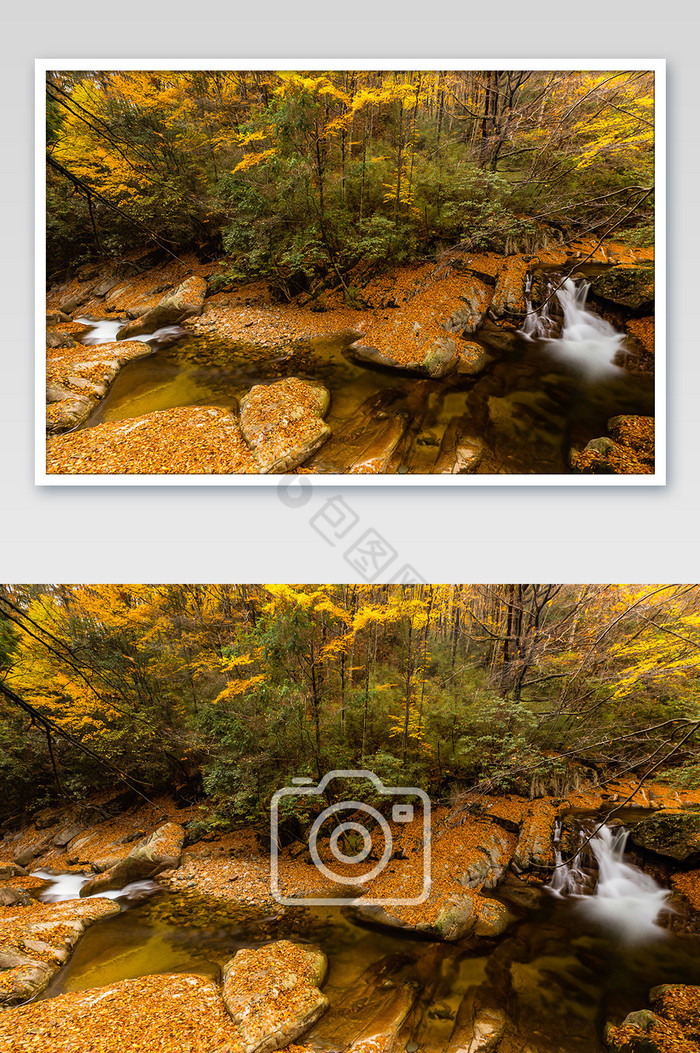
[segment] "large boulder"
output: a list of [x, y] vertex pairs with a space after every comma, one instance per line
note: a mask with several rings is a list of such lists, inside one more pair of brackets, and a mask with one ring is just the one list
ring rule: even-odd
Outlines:
[[266, 385], [255, 385], [240, 401], [240, 425], [242, 434], [254, 454], [262, 474], [289, 472], [311, 457], [330, 437], [331, 430], [323, 419], [330, 406], [330, 394], [324, 386], [292, 377]]
[[643, 313], [653, 309], [655, 290], [654, 269], [653, 265], [642, 265], [640, 266], [615, 266], [591, 278], [591, 291], [596, 297], [613, 304]]
[[663, 810], [646, 817], [632, 828], [630, 838], [634, 844], [680, 862], [684, 862], [700, 856], [700, 811]]
[[464, 288], [459, 297], [461, 304], [446, 321], [445, 328], [450, 332], [460, 335], [468, 335], [474, 333], [480, 326], [486, 314], [493, 295], [493, 288], [475, 276], [470, 276]]
[[487, 825], [479, 824], [477, 838], [473, 850], [465, 857], [462, 870], [457, 879], [464, 887], [474, 889], [494, 889], [504, 876], [511, 860], [514, 838], [512, 834], [496, 824]]
[[361, 924], [388, 930], [400, 930], [407, 934], [452, 942], [469, 937], [494, 937], [503, 933], [513, 920], [513, 916], [505, 905], [470, 889], [465, 889], [463, 894], [453, 896], [439, 908], [433, 919], [429, 899], [425, 906], [427, 916], [432, 920], [421, 920], [422, 907], [414, 908], [417, 916], [408, 918], [392, 913], [391, 905], [362, 905], [360, 900], [342, 910], [350, 919]]
[[525, 288], [529, 265], [522, 256], [508, 256], [498, 271], [494, 294], [488, 312], [493, 319], [519, 323], [526, 316]]
[[347, 348], [346, 355], [358, 364], [367, 364], [414, 374], [419, 376], [438, 379], [454, 371], [458, 361], [457, 346], [453, 338], [438, 338], [428, 343], [417, 342], [415, 350], [399, 358], [386, 351], [356, 341]]
[[185, 837], [184, 827], [169, 821], [138, 843], [136, 847], [125, 857], [109, 869], [89, 880], [80, 890], [80, 897], [89, 896], [109, 890], [122, 888], [132, 882], [152, 878], [165, 869], [176, 868], [179, 864]]
[[179, 323], [187, 318], [201, 315], [206, 293], [207, 284], [205, 279], [194, 275], [187, 278], [173, 291], [166, 294], [157, 305], [141, 317], [128, 322], [117, 331], [117, 340], [123, 340], [133, 336], [151, 333], [164, 326]]
[[544, 877], [553, 867], [555, 862], [554, 843], [555, 822], [558, 814], [557, 807], [547, 800], [539, 800], [531, 803], [524, 814], [520, 834], [511, 865], [517, 874], [532, 870], [540, 877]]
[[318, 948], [307, 945], [301, 946], [285, 940], [259, 948], [242, 948], [223, 968], [223, 1000], [239, 1031], [242, 1053], [265, 1053], [285, 1047], [305, 1033], [327, 1010], [330, 1003], [320, 989], [327, 972], [327, 958]]

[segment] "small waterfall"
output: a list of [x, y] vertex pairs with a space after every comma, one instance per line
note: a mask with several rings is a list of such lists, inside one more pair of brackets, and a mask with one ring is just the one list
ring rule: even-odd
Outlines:
[[[81, 887], [94, 875], [79, 873], [55, 873], [43, 870], [34, 870], [31, 875], [52, 882], [48, 886], [40, 890], [37, 898], [42, 902], [61, 902], [67, 900], [78, 899]], [[158, 890], [161, 886], [152, 881], [146, 880], [131, 883], [120, 889], [95, 893], [88, 898], [103, 897], [103, 898], [131, 900], [140, 898], [145, 894]]]
[[521, 334], [529, 339], [545, 339], [551, 353], [591, 379], [599, 379], [607, 374], [612, 375], [620, 372], [620, 367], [613, 362], [619, 352], [624, 350], [625, 336], [602, 318], [585, 307], [590, 284], [585, 281], [575, 282], [570, 278], [565, 278], [555, 293], [563, 315], [563, 324], [558, 339], [551, 338], [557, 324], [550, 312], [552, 284], [548, 283], [543, 306], [538, 311], [533, 308], [531, 298], [532, 280], [530, 276], [525, 288], [525, 299], [527, 311]]
[[[74, 319], [81, 324], [89, 325], [91, 329], [79, 338], [82, 343], [86, 345], [102, 344], [116, 341], [116, 335], [119, 329], [125, 324], [123, 320], [105, 319], [92, 319], [85, 317]], [[127, 339], [150, 343], [155, 342], [162, 344], [166, 341], [171, 342], [187, 332], [178, 325], [169, 325], [161, 328], [152, 333], [137, 335]]]
[[[666, 904], [671, 893], [637, 867], [623, 860], [628, 834], [624, 829], [604, 826], [591, 839], [588, 846], [597, 864], [598, 875], [593, 892], [586, 891], [591, 882], [590, 873], [583, 868], [582, 851], [577, 851], [570, 863], [556, 868], [548, 888], [556, 895], [576, 898], [578, 909], [588, 918], [614, 930], [625, 942], [635, 942], [663, 935], [665, 931], [658, 923], [659, 914], [672, 909]], [[561, 836], [561, 825], [555, 835], [556, 863], [562, 863], [560, 847], [556, 838]]]
[[557, 320], [551, 316], [551, 306], [552, 282], [548, 280], [544, 291], [545, 295], [543, 306], [538, 310], [533, 307], [532, 296], [533, 275], [528, 273], [525, 286], [525, 303], [527, 312], [520, 334], [529, 339], [545, 339], [553, 336], [557, 326]]

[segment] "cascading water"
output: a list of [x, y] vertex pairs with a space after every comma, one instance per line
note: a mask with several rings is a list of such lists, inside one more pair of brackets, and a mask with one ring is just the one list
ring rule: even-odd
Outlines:
[[[82, 887], [93, 875], [88, 875], [81, 873], [57, 873], [41, 870], [34, 870], [31, 875], [49, 881], [49, 885], [39, 891], [37, 898], [43, 902], [59, 902], [78, 898]], [[120, 889], [98, 892], [87, 898], [101, 897], [113, 899], [124, 899], [129, 900], [138, 899], [160, 888], [158, 884], [152, 881], [145, 880], [130, 883]]]
[[[590, 919], [613, 929], [628, 943], [661, 936], [667, 931], [658, 924], [659, 914], [670, 911], [667, 901], [671, 893], [637, 867], [623, 860], [628, 834], [627, 830], [605, 826], [599, 829], [588, 844], [598, 866], [598, 876], [593, 893], [589, 891], [590, 875], [583, 867], [582, 852], [578, 850], [569, 864], [563, 864], [559, 843], [555, 842], [556, 868], [548, 888], [556, 895], [578, 899], [578, 909]], [[557, 832], [560, 837], [560, 826]]]
[[549, 338], [554, 334], [558, 321], [551, 315], [551, 305], [552, 283], [548, 280], [545, 289], [545, 298], [542, 306], [539, 310], [535, 309], [532, 303], [532, 291], [533, 275], [528, 273], [525, 288], [525, 302], [527, 313], [520, 334], [531, 340]]
[[563, 324], [558, 339], [551, 338], [557, 322], [551, 315], [551, 282], [547, 287], [543, 306], [538, 310], [533, 309], [530, 292], [532, 279], [526, 289], [526, 301], [527, 313], [521, 332], [527, 339], [545, 339], [550, 352], [591, 379], [619, 373], [621, 368], [615, 363], [615, 359], [624, 348], [625, 336], [615, 330], [613, 326], [585, 307], [590, 283], [583, 281], [575, 282], [570, 278], [565, 278], [555, 293], [563, 315]]
[[[79, 338], [84, 345], [93, 345], [117, 341], [117, 331], [125, 324], [123, 320], [103, 319], [96, 320], [85, 317], [80, 317], [75, 320], [82, 324], [91, 326], [90, 330]], [[178, 325], [169, 325], [161, 328], [152, 333], [131, 336], [127, 339], [150, 343], [155, 342], [161, 343], [176, 339], [186, 332]]]

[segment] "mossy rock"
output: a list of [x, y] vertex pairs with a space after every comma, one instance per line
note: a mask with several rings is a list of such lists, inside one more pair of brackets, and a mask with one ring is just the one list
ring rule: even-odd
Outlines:
[[595, 296], [615, 304], [636, 311], [653, 309], [655, 289], [653, 266], [622, 267], [611, 268], [591, 279], [591, 290]]
[[630, 836], [634, 844], [680, 862], [686, 861], [700, 855], [700, 811], [673, 811], [669, 810], [657, 812], [641, 821], [633, 828]]

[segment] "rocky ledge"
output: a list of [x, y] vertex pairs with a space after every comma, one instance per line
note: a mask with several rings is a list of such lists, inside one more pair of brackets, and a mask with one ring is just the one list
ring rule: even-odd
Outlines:
[[[120, 906], [109, 899], [73, 900], [49, 904], [39, 903], [27, 897], [12, 907], [5, 907], [0, 914], [0, 1003], [10, 1004], [24, 1001], [42, 991], [68, 958], [73, 948], [88, 926], [99, 919], [120, 912]], [[4, 1021], [7, 1015], [1, 1014], [0, 1021]], [[0, 1041], [0, 1048], [7, 1049]]]
[[180, 408], [158, 411], [139, 417], [104, 423], [86, 430], [50, 437], [47, 441], [47, 472], [56, 474], [264, 474], [290, 471], [310, 458], [330, 436], [331, 430], [322, 418], [329, 409], [330, 397], [325, 387], [293, 378], [287, 378], [269, 385], [256, 385], [241, 401], [240, 418], [230, 410], [213, 406]]
[[46, 425], [48, 434], [60, 433], [75, 427], [85, 421], [99, 401], [105, 395], [117, 374], [125, 363], [151, 354], [150, 345], [139, 341], [113, 342], [90, 346], [75, 344], [71, 341], [71, 346], [47, 348]]
[[121, 981], [101, 988], [63, 994], [48, 1000], [5, 1010], [0, 1016], [0, 1048], [7, 1053], [50, 1050], [54, 1052], [86, 1049], [85, 1036], [90, 1034], [90, 1048], [107, 1053], [151, 1053], [155, 1050], [177, 1049], [181, 1053], [265, 1053], [285, 1047], [302, 1035], [327, 1010], [329, 1002], [319, 989], [327, 971], [326, 957], [316, 948], [281, 941], [256, 949], [242, 949], [224, 966], [223, 988], [200, 976], [187, 974], [149, 976]]

